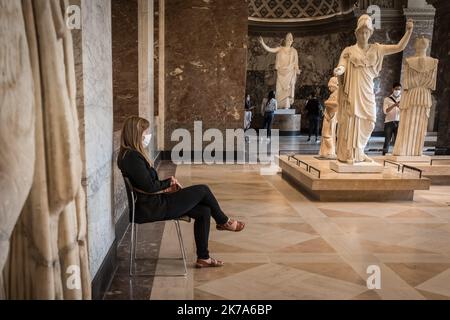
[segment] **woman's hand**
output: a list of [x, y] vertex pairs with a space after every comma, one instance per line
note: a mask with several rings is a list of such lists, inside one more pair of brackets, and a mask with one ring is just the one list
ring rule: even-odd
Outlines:
[[176, 178], [172, 176], [171, 176], [170, 180], [171, 178], [171, 184], [170, 185], [172, 186], [177, 184], [178, 182]]
[[183, 188], [181, 184], [176, 178], [172, 176], [171, 179], [171, 187], [173, 187], [177, 189], [178, 190]]

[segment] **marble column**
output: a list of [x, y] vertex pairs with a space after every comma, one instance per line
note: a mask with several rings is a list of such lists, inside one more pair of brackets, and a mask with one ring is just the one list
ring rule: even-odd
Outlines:
[[[431, 42], [433, 38], [433, 34], [435, 11], [434, 7], [426, 3], [426, 0], [408, 0], [408, 7], [403, 9], [405, 18], [414, 20], [414, 27], [411, 39], [403, 53], [402, 74], [402, 80], [403, 78], [403, 73], [404, 63], [406, 58], [415, 54], [414, 44], [417, 37], [422, 35], [428, 38]], [[428, 129], [429, 132], [435, 130], [435, 118], [436, 102], [434, 98], [434, 102], [431, 108]], [[431, 46], [430, 46], [427, 54], [429, 55], [431, 51]]]
[[[113, 74], [114, 106], [114, 131], [116, 132], [121, 130], [124, 120], [129, 116], [139, 114], [139, 52], [138, 43], [139, 39], [138, 20], [138, 0], [115, 0], [111, 2], [112, 12], [112, 42]], [[115, 146], [119, 144], [115, 142]]]
[[77, 104], [80, 120], [82, 158], [84, 163], [83, 184], [86, 190], [86, 205], [88, 220], [89, 257], [91, 277], [95, 276], [114, 241], [114, 223], [112, 213], [113, 194], [112, 189], [113, 117], [112, 74], [111, 21], [111, 0], [71, 0], [71, 4], [81, 5], [82, 19], [82, 30], [73, 30], [77, 85]]
[[[421, 0], [411, 1], [408, 2], [408, 7], [403, 9], [404, 14], [406, 19], [410, 19], [414, 20], [414, 26], [413, 33], [411, 39], [406, 48], [403, 52], [403, 62], [407, 56], [408, 57], [415, 53], [414, 46], [414, 39], [422, 35], [432, 40], [433, 36], [434, 19], [435, 15], [435, 10], [432, 6], [427, 4], [425, 0]], [[431, 48], [430, 46], [428, 53], [430, 55]]]
[[158, 88], [158, 115], [156, 119], [157, 125], [157, 142], [158, 150], [165, 150], [165, 100], [166, 102], [165, 95], [165, 51], [165, 0], [155, 0], [155, 3], [158, 2], [158, 41], [157, 43], [158, 47], [157, 53], [158, 63], [158, 76], [157, 80]]
[[450, 22], [450, 1], [446, 0], [427, 0], [428, 3], [433, 5], [436, 10], [431, 55], [435, 58], [439, 59], [437, 82], [437, 87], [435, 95], [437, 98], [436, 108], [438, 121], [438, 137], [436, 149], [436, 154], [450, 154]]
[[[139, 115], [149, 120], [151, 125], [151, 131], [154, 138], [156, 134], [155, 130], [154, 109], [155, 107], [154, 102], [155, 88], [154, 81], [154, 0], [138, 0], [138, 47], [139, 55], [138, 59], [139, 71]], [[156, 157], [155, 144], [155, 139], [152, 139], [149, 149], [150, 155], [153, 160]]]

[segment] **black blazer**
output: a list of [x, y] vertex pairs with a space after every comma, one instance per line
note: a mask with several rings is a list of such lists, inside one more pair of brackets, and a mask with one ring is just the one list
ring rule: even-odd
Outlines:
[[[146, 193], [155, 193], [161, 191], [170, 187], [171, 181], [170, 179], [160, 181], [156, 171], [138, 151], [130, 150], [124, 153], [123, 158], [118, 161], [119, 168], [124, 176], [128, 178], [133, 186], [134, 187]], [[164, 217], [167, 211], [167, 200], [164, 194], [152, 195], [145, 194], [135, 190], [137, 195], [137, 199], [135, 209], [135, 223], [143, 223], [164, 220]], [[130, 214], [130, 223], [132, 218]]]

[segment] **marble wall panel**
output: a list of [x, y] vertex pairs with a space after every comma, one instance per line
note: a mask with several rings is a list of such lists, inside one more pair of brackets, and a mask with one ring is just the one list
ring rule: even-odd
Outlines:
[[111, 4], [112, 25], [113, 71], [114, 107], [114, 130], [120, 130], [124, 121], [129, 115], [133, 114], [137, 115], [139, 112], [139, 83], [138, 38], [138, 0], [113, 0]]
[[194, 121], [202, 120], [204, 128], [217, 128], [221, 130], [228, 128], [243, 128], [243, 104], [245, 90], [248, 22], [247, 3], [241, 0], [217, 1], [187, 0], [167, 0], [166, 5], [165, 74], [166, 96], [165, 117], [165, 149], [170, 150], [174, 143], [169, 140], [174, 129], [185, 128], [192, 131]]

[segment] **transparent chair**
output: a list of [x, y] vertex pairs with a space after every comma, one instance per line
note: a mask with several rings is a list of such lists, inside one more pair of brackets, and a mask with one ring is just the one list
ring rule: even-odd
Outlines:
[[124, 178], [129, 205], [131, 221], [130, 255], [129, 256], [129, 276], [143, 276], [166, 277], [185, 277], [187, 274], [187, 263], [186, 252], [182, 236], [180, 225], [179, 221], [191, 222], [191, 217], [183, 216], [177, 219], [171, 220], [174, 222], [179, 244], [181, 256], [180, 258], [158, 258], [158, 261], [163, 260], [183, 260], [183, 264], [184, 268], [183, 272], [175, 273], [156, 273], [156, 271], [151, 273], [139, 272], [136, 271], [136, 266], [138, 238], [138, 232], [139, 224], [135, 222], [135, 205], [137, 198], [136, 193], [129, 179], [124, 176]]

